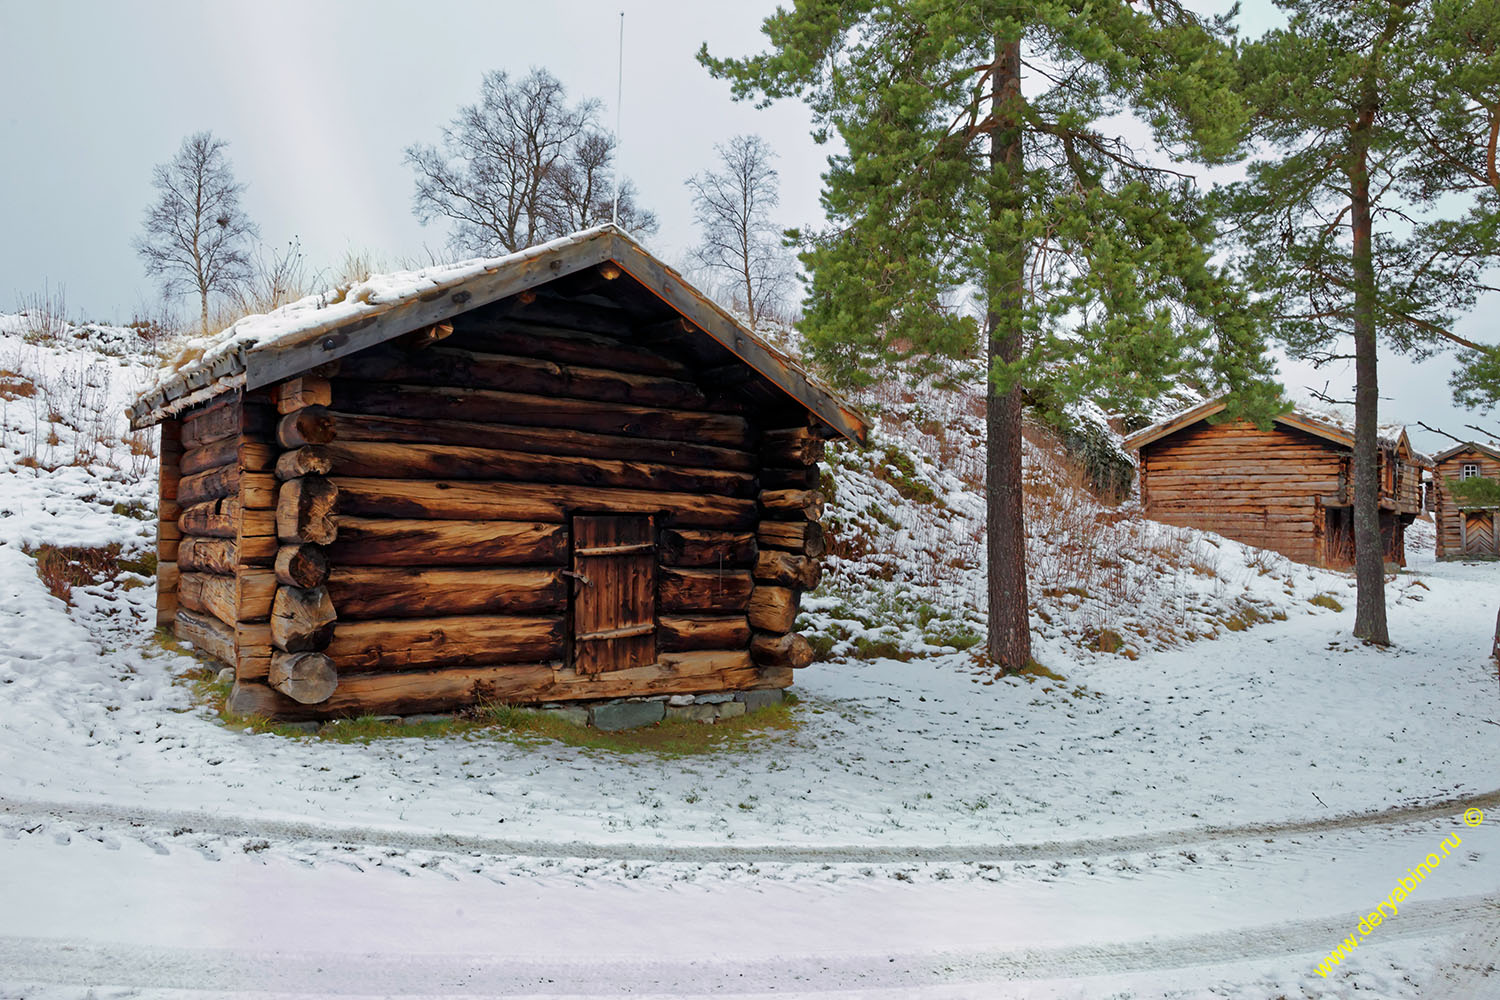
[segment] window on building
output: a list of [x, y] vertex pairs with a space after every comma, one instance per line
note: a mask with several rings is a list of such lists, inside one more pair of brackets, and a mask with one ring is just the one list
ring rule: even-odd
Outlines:
[[1461, 478], [1465, 480], [1473, 478], [1478, 478], [1480, 474], [1480, 469], [1478, 463], [1464, 463], [1462, 467], [1462, 473]]

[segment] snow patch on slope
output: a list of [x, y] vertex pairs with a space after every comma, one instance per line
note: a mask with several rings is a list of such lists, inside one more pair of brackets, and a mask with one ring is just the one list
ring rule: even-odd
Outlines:
[[[822, 486], [830, 501], [825, 519], [832, 539], [823, 585], [805, 599], [802, 625], [819, 649], [835, 660], [866, 655], [922, 655], [966, 649], [980, 642], [985, 626], [984, 400], [975, 390], [923, 387], [919, 393], [889, 386], [871, 395], [879, 417], [867, 451], [841, 443], [829, 446]], [[1142, 517], [1137, 503], [1105, 504], [1090, 493], [1083, 475], [1049, 430], [1028, 424], [1024, 458], [1030, 599], [1033, 635], [1077, 654], [1137, 656], [1292, 615], [1319, 612], [1311, 598], [1347, 587], [1348, 575], [1311, 568], [1209, 532], [1164, 525]], [[1082, 413], [1080, 417], [1107, 428], [1103, 413]]]

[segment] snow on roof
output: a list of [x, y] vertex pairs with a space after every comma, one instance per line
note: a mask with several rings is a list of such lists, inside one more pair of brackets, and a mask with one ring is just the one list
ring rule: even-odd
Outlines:
[[863, 442], [870, 420], [788, 355], [756, 334], [612, 224], [604, 224], [503, 257], [471, 260], [419, 270], [372, 276], [364, 281], [297, 301], [267, 314], [245, 317], [219, 333], [186, 341], [154, 383], [126, 412], [134, 429], [149, 426], [234, 388], [254, 389], [302, 373], [324, 363], [533, 286], [612, 259], [688, 321], [823, 421], [832, 432]]
[[[1294, 412], [1336, 428], [1352, 438], [1354, 433], [1355, 421], [1351, 408], [1337, 405], [1298, 403], [1295, 408]], [[1397, 445], [1406, 430], [1405, 425], [1400, 423], [1383, 423], [1377, 425], [1377, 436], [1382, 444], [1393, 447]]]
[[[1295, 423], [1300, 429], [1320, 435], [1352, 447], [1354, 432], [1353, 416], [1344, 409], [1294, 404], [1292, 410], [1275, 419], [1279, 422]], [[1174, 414], [1130, 435], [1123, 443], [1127, 449], [1136, 450], [1182, 428], [1210, 417], [1224, 409], [1222, 396]], [[1384, 424], [1377, 427], [1378, 444], [1382, 447], [1396, 449], [1406, 435], [1405, 426], [1400, 424]], [[1415, 464], [1431, 466], [1431, 458], [1412, 449], [1411, 455]], [[1406, 438], [1408, 449], [1411, 442]]]
[[372, 275], [363, 281], [307, 296], [268, 313], [245, 316], [218, 333], [190, 338], [164, 364], [153, 383], [141, 393], [140, 400], [149, 404], [158, 397], [179, 402], [178, 409], [197, 402], [195, 390], [207, 389], [213, 384], [233, 385], [236, 374], [243, 373], [247, 354], [305, 343], [330, 329], [379, 313], [415, 297], [449, 288], [476, 276], [494, 271], [592, 239], [616, 227], [605, 224], [501, 257], [472, 259], [420, 269]]
[[1488, 444], [1482, 444], [1472, 440], [1458, 444], [1432, 456], [1432, 461], [1435, 465], [1455, 456], [1469, 452], [1478, 452], [1500, 460], [1500, 450], [1493, 441]]

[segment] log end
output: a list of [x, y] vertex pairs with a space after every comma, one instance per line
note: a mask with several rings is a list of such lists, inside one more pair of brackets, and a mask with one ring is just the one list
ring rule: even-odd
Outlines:
[[306, 589], [319, 586], [326, 580], [329, 570], [327, 559], [321, 547], [310, 544], [282, 545], [275, 555], [275, 570], [278, 581], [288, 586]]
[[281, 653], [277, 652], [272, 654], [268, 679], [272, 688], [303, 704], [316, 704], [327, 700], [337, 688], [338, 678], [332, 660], [324, 654], [315, 652]]
[[751, 640], [751, 655], [757, 665], [765, 667], [789, 667], [795, 669], [805, 668], [813, 662], [815, 655], [811, 645], [800, 634], [791, 633], [779, 635], [770, 633], [758, 633]]

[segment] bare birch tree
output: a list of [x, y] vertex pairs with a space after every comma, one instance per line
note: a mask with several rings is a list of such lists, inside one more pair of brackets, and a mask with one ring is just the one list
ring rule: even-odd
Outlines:
[[792, 267], [778, 228], [771, 220], [769, 212], [779, 204], [779, 176], [771, 163], [776, 153], [757, 135], [741, 135], [715, 147], [720, 159], [720, 169], [696, 174], [685, 183], [693, 192], [694, 217], [702, 231], [701, 242], [692, 251], [693, 260], [735, 288], [735, 302], [743, 307], [752, 327], [765, 309], [783, 300], [792, 279]]
[[617, 220], [612, 162], [616, 143], [614, 137], [601, 130], [586, 134], [576, 143], [571, 156], [557, 167], [547, 187], [549, 224], [560, 235], [613, 221], [632, 233], [649, 235], [657, 231], [658, 224], [654, 213], [639, 206], [634, 185], [628, 180], [623, 181], [619, 192]]
[[[444, 130], [440, 146], [413, 144], [405, 150], [405, 160], [416, 172], [414, 212], [423, 224], [445, 219], [451, 223], [450, 245], [459, 252], [487, 255], [510, 253], [609, 219], [613, 195], [613, 137], [598, 124], [600, 104], [592, 98], [570, 105], [562, 82], [539, 67], [515, 82], [502, 70], [485, 74], [478, 103], [464, 106]], [[655, 231], [655, 216], [636, 207], [628, 187], [622, 190], [621, 222], [629, 228], [648, 233]]]
[[253, 274], [252, 250], [259, 231], [240, 207], [239, 199], [246, 186], [236, 182], [225, 150], [229, 143], [204, 130], [185, 138], [175, 158], [154, 168], [153, 182], [158, 198], [147, 210], [143, 233], [134, 243], [148, 276], [160, 278], [164, 293], [196, 292], [200, 302], [200, 327], [206, 334], [209, 324], [209, 299], [212, 294], [234, 295]]

